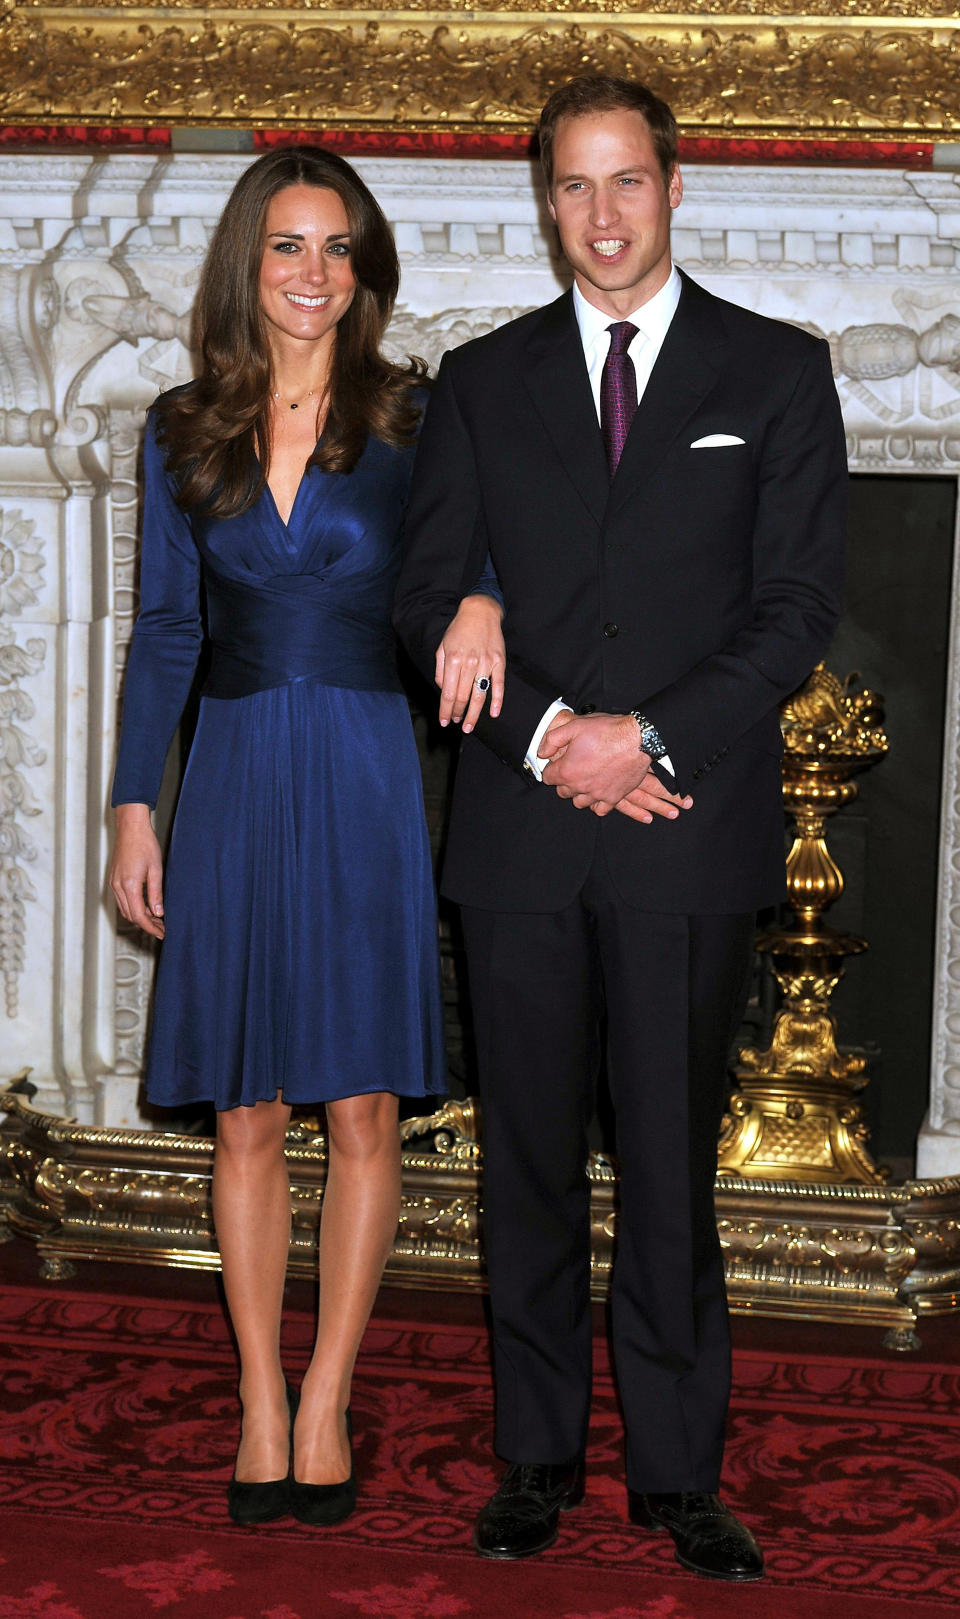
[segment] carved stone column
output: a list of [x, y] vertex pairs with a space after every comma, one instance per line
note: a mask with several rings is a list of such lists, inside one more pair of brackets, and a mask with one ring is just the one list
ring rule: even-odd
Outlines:
[[69, 357], [57, 352], [61, 292], [48, 260], [55, 232], [39, 229], [22, 202], [12, 229], [18, 245], [0, 264], [0, 477], [0, 1020], [5, 1064], [32, 1066], [40, 1094], [49, 1105], [92, 1119], [95, 1089], [84, 1056], [84, 946], [89, 914], [87, 755], [90, 689], [91, 558], [98, 506], [98, 467], [93, 446], [102, 424], [97, 412], [81, 409], [68, 384]]

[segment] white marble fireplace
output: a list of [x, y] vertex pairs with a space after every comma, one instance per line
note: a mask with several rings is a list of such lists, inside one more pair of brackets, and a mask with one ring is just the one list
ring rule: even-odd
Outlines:
[[[99, 157], [22, 153], [0, 157], [0, 973], [0, 1077], [30, 1064], [39, 1106], [93, 1123], [135, 1126], [152, 963], [151, 950], [118, 928], [103, 886], [117, 685], [132, 620], [137, 515], [136, 458], [144, 408], [159, 389], [189, 376], [189, 308], [209, 231], [247, 157], [121, 154]], [[673, 232], [676, 259], [709, 288], [761, 312], [807, 325], [830, 338], [853, 470], [960, 475], [960, 175], [932, 172], [693, 167]], [[357, 161], [396, 229], [405, 276], [390, 342], [436, 362], [443, 350], [551, 297], [558, 285], [551, 238], [527, 163], [389, 159]], [[948, 681], [929, 1112], [917, 1145], [920, 1176], [960, 1174], [960, 616], [954, 608]]]

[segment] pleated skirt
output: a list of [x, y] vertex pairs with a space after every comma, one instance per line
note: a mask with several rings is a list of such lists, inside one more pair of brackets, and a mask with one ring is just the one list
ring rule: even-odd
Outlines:
[[401, 694], [348, 690], [307, 679], [232, 701], [204, 698], [177, 809], [164, 884], [166, 936], [161, 949], [147, 1069], [149, 1101], [166, 1107], [206, 1101], [221, 1110], [281, 1096], [287, 1103], [310, 1104], [383, 1090], [414, 1097], [446, 1091], [436, 905], [417, 754], [407, 702]]

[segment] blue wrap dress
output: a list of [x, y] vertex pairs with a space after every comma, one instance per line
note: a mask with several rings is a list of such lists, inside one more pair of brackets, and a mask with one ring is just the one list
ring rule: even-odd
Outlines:
[[281, 1096], [289, 1103], [316, 1103], [381, 1089], [409, 1097], [446, 1091], [435, 897], [417, 754], [407, 701], [397, 676], [390, 616], [413, 453], [371, 439], [349, 475], [307, 470], [285, 524], [268, 487], [243, 514], [225, 520], [181, 511], [150, 416], [146, 439], [140, 607], [127, 670], [113, 803], [157, 801], [167, 750], [192, 685], [204, 637], [201, 603], [205, 599], [210, 661], [174, 824], [164, 883], [165, 923], [146, 1076], [149, 1101], [168, 1107], [209, 1100], [220, 1110]]

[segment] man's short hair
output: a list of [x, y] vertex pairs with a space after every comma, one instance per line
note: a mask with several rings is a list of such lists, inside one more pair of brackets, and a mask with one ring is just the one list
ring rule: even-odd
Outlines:
[[597, 74], [579, 76], [553, 92], [542, 109], [537, 131], [540, 159], [548, 190], [553, 189], [553, 144], [557, 128], [563, 120], [621, 109], [637, 111], [642, 115], [650, 131], [659, 166], [667, 187], [677, 159], [678, 133], [676, 121], [668, 104], [642, 84], [630, 80]]

